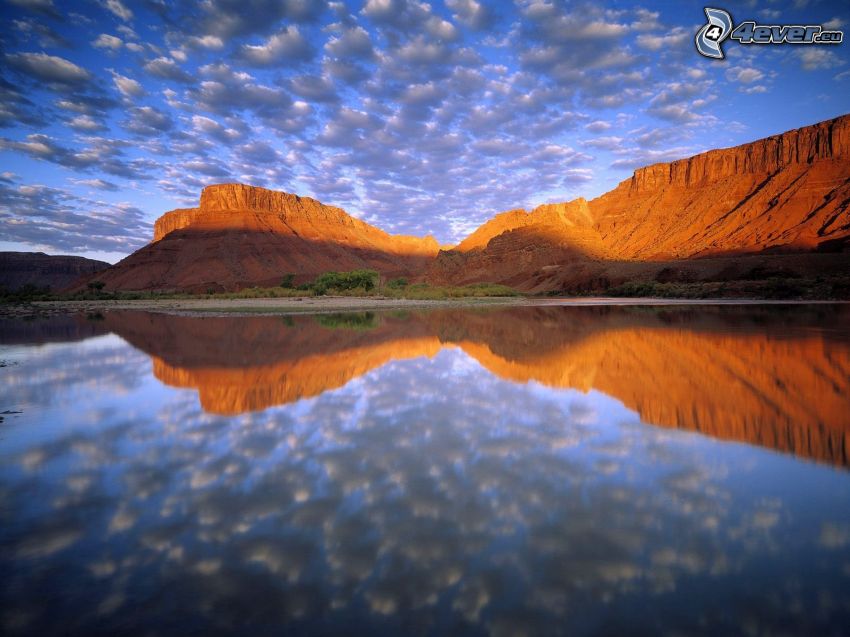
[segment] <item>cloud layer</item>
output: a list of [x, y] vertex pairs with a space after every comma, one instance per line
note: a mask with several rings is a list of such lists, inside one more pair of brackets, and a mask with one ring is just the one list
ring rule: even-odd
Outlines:
[[[739, 143], [850, 110], [850, 91], [838, 90], [850, 81], [847, 48], [727, 47], [729, 59], [719, 64], [696, 55], [691, 37], [704, 18], [701, 12], [674, 6], [621, 8], [529, 0], [498, 4], [459, 0], [430, 4], [413, 0], [371, 0], [353, 3], [306, 0], [213, 0], [203, 3], [136, 3], [108, 0], [87, 6], [85, 15], [62, 1], [14, 0], [6, 4], [13, 17], [3, 35], [0, 153], [13, 169], [8, 189], [49, 188], [63, 192], [66, 205], [91, 198], [100, 180], [116, 185], [106, 201], [142, 210], [147, 224], [169, 207], [193, 204], [203, 184], [234, 180], [295, 192], [341, 206], [388, 231], [436, 235], [443, 243], [457, 240], [496, 211], [603, 193], [638, 165], [677, 158], [713, 147]], [[48, 210], [41, 220], [9, 207], [2, 220], [3, 241], [60, 250], [104, 251], [101, 241], [85, 245], [63, 237]], [[850, 23], [847, 8], [817, 3], [781, 12], [748, 4], [732, 13], [759, 19]], [[113, 248], [137, 246], [151, 237], [130, 221]], [[30, 229], [12, 233], [12, 220]], [[74, 213], [88, 214], [82, 203]]]

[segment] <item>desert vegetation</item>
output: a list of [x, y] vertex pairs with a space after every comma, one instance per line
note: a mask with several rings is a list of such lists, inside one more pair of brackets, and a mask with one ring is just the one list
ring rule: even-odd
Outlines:
[[90, 281], [84, 289], [71, 293], [56, 293], [47, 288], [39, 288], [29, 285], [15, 291], [0, 290], [0, 303], [24, 303], [42, 301], [114, 300], [118, 301], [137, 300], [164, 300], [205, 298], [212, 299], [250, 299], [324, 296], [381, 297], [396, 299], [434, 300], [457, 298], [515, 296], [520, 294], [508, 286], [486, 283], [481, 283], [458, 286], [434, 286], [423, 282], [411, 284], [404, 278], [397, 278], [384, 282], [377, 271], [362, 269], [345, 272], [327, 272], [320, 275], [311, 282], [296, 286], [294, 282], [299, 276], [293, 273], [282, 275], [280, 286], [266, 287], [248, 287], [235, 291], [218, 291], [211, 287], [196, 293], [171, 291], [109, 291], [101, 281]]

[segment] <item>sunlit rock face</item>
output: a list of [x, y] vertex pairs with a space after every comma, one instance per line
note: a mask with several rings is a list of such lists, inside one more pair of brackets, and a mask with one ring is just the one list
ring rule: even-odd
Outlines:
[[389, 276], [409, 276], [424, 269], [426, 261], [438, 254], [439, 246], [433, 237], [420, 238], [389, 234], [336, 208], [305, 197], [239, 184], [222, 184], [205, 188], [201, 194], [199, 207], [168, 212], [155, 222], [154, 242], [121, 261], [101, 276], [108, 289], [136, 290], [173, 289], [198, 291], [236, 289], [251, 285], [277, 286], [288, 272], [296, 275], [295, 283], [307, 282], [322, 272], [371, 268]]
[[[699, 432], [717, 438], [747, 442], [843, 466], [850, 464], [850, 344], [839, 328], [850, 316], [850, 310], [837, 306], [821, 310], [671, 309], [649, 312], [624, 308], [518, 308], [483, 312], [437, 311], [399, 316], [378, 313], [287, 318], [193, 318], [118, 312], [107, 315], [107, 327], [152, 356], [154, 375], [168, 385], [197, 389], [203, 409], [215, 414], [236, 414], [269, 408], [332, 390], [391, 361], [434, 356], [443, 348], [458, 348], [498, 377], [523, 384], [532, 381], [554, 388], [602, 391], [638, 413], [645, 423]], [[806, 326], [817, 321], [817, 330]]]
[[[451, 251], [442, 252], [428, 272], [433, 281], [458, 283], [480, 281], [505, 282], [527, 290], [558, 289], [602, 279], [652, 278], [666, 261], [691, 260], [697, 274], [731, 278], [709, 261], [692, 261], [696, 258], [765, 253], [846, 252], [850, 228], [850, 116], [845, 116], [733, 148], [714, 150], [687, 159], [640, 168], [613, 190], [587, 203], [580, 199], [566, 204], [542, 206], [528, 213], [519, 209], [495, 216]], [[815, 256], [786, 259], [786, 267], [811, 269]], [[838, 261], [838, 267], [848, 268], [848, 257]], [[640, 265], [662, 261], [658, 267]]]
[[734, 262], [720, 262], [716, 258], [740, 255], [773, 255], [747, 267], [780, 268], [806, 273], [846, 272], [850, 223], [850, 114], [733, 148], [714, 150], [686, 159], [639, 168], [632, 177], [596, 199], [543, 205], [530, 212], [515, 209], [495, 216], [452, 249], [442, 251], [434, 238], [391, 235], [336, 208], [305, 197], [239, 184], [219, 184], [203, 189], [198, 208], [178, 209], [164, 214], [155, 224], [154, 241], [100, 275], [110, 289], [175, 289], [199, 291], [241, 288], [250, 285], [277, 285], [285, 274], [294, 273], [299, 284], [327, 271], [373, 268], [388, 276], [419, 276], [435, 283], [501, 282], [529, 291], [558, 290], [633, 279], [652, 279], [667, 263], [690, 263], [697, 278], [714, 277], [722, 281], [746, 275]]

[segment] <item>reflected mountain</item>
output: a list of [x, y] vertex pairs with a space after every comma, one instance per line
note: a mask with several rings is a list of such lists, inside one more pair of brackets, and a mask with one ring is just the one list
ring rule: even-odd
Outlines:
[[[9, 346], [2, 351], [15, 364], [0, 368], [0, 407], [21, 411], [0, 428], [0, 632], [10, 635], [447, 635], [839, 635], [850, 622], [850, 472], [747, 446], [640, 424], [635, 416], [790, 450], [845, 466], [846, 411], [847, 317], [842, 308], [534, 308], [404, 314], [371, 313], [286, 317], [189, 318], [135, 313], [31, 321], [33, 347]], [[65, 333], [75, 341], [40, 345]], [[27, 334], [2, 332], [0, 338], [19, 340]], [[171, 391], [164, 379], [193, 389]]]
[[103, 325], [152, 357], [155, 376], [166, 385], [197, 390], [204, 411], [230, 416], [321, 395], [393, 360], [435, 356], [442, 348], [459, 348], [499, 378], [522, 383], [534, 381], [550, 387], [602, 391], [638, 413], [645, 423], [698, 432], [718, 438], [758, 445], [841, 466], [850, 463], [850, 308], [838, 306], [624, 308], [620, 307], [530, 307], [474, 311], [450, 310], [397, 314], [388, 313], [276, 317], [186, 317], [134, 312], [108, 312]]

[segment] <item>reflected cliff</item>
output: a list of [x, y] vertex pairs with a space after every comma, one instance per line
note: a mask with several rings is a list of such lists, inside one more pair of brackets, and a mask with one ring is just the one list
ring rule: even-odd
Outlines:
[[755, 444], [842, 466], [850, 462], [850, 312], [846, 305], [803, 307], [676, 307], [654, 308], [598, 307], [531, 307], [502, 309], [282, 317], [182, 317], [126, 312], [109, 312], [102, 325], [151, 356], [155, 377], [171, 386], [197, 390], [204, 411], [229, 416], [288, 403], [334, 389], [391, 361], [433, 356], [445, 348], [458, 348], [501, 379], [524, 383], [534, 381], [553, 388], [596, 389], [622, 402], [646, 423], [698, 432], [719, 438]]
[[850, 472], [706, 436], [641, 425], [637, 417], [790, 450], [846, 467], [846, 452], [834, 452], [845, 429], [847, 313], [835, 308], [754, 310], [741, 308], [628, 309], [537, 307], [511, 310], [343, 314], [292, 317], [186, 318], [130, 313], [31, 321], [20, 331], [0, 329], [0, 409], [14, 410], [0, 429], [0, 632], [11, 635], [185, 635], [280, 634], [425, 635], [839, 635], [850, 620]]

